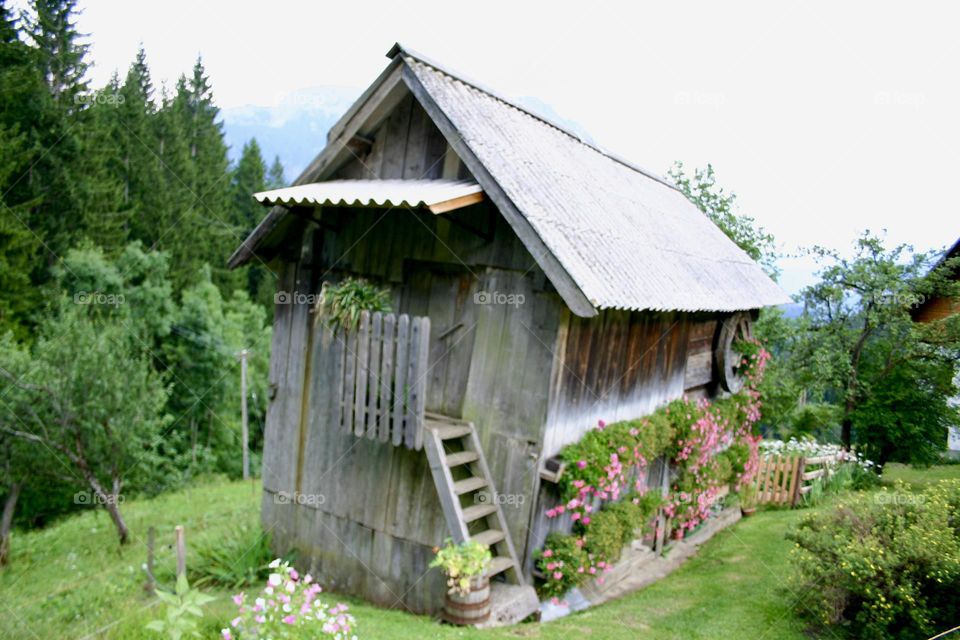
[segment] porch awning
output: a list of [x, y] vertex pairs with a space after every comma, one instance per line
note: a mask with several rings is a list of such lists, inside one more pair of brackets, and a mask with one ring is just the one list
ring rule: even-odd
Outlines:
[[337, 180], [300, 185], [253, 194], [254, 198], [263, 205], [308, 206], [391, 207], [425, 207], [436, 215], [480, 202], [483, 198], [483, 191], [475, 181], [438, 180]]

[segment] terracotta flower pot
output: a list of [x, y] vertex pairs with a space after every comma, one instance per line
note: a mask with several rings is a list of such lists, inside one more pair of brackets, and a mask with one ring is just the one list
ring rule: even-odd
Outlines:
[[741, 507], [741, 513], [743, 517], [748, 517], [753, 515], [756, 511], [756, 507]]

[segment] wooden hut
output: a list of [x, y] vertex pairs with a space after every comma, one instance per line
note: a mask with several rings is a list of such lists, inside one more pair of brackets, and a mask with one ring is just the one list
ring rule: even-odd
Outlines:
[[[733, 327], [744, 328], [757, 308], [789, 301], [765, 273], [670, 183], [593, 145], [560, 126], [398, 44], [385, 70], [331, 129], [325, 147], [291, 187], [255, 195], [271, 211], [231, 258], [232, 267], [253, 261], [267, 263], [279, 274], [270, 371], [271, 394], [263, 458], [263, 520], [280, 552], [295, 548], [301, 561], [330, 588], [359, 595], [383, 605], [430, 613], [442, 605], [443, 579], [427, 565], [443, 539], [477, 538], [492, 547], [496, 579], [522, 585], [531, 583], [531, 556], [546, 535], [542, 513], [551, 496], [546, 461], [601, 420], [636, 418], [683, 394], [713, 395], [727, 383], [722, 360]], [[315, 305], [322, 286], [350, 276], [364, 278], [390, 291], [394, 313], [365, 314], [356, 330], [332, 330]]]

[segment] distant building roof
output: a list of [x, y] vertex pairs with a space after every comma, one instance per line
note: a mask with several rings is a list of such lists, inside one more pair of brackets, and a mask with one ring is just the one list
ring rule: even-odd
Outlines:
[[[791, 300], [764, 271], [668, 181], [589, 144], [568, 130], [448, 70], [417, 53], [396, 45], [389, 54], [403, 65], [403, 80], [465, 163], [485, 193], [494, 201], [574, 312], [588, 316], [601, 309], [705, 311], [735, 311], [785, 303]], [[230, 260], [233, 266], [246, 260], [258, 240], [259, 227]], [[357, 104], [372, 95], [370, 89]]]

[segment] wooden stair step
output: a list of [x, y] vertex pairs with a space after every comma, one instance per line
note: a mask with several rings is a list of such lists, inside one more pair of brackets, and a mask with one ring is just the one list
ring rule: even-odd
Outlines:
[[478, 460], [478, 454], [473, 451], [463, 451], [446, 455], [446, 463], [448, 467], [453, 467]]
[[468, 425], [440, 425], [432, 427], [441, 440], [449, 440], [463, 437], [467, 435], [471, 432], [471, 427]]
[[461, 495], [488, 486], [487, 481], [481, 477], [472, 477], [455, 482], [453, 486], [456, 495]]
[[492, 577], [510, 569], [513, 568], [514, 564], [510, 557], [506, 556], [496, 556], [492, 558], [489, 570], [489, 577]]
[[495, 513], [497, 509], [496, 505], [490, 504], [478, 504], [463, 509], [463, 518], [466, 523], [472, 522], [489, 515]]
[[505, 535], [502, 531], [495, 529], [490, 529], [471, 536], [472, 540], [489, 547], [504, 539]]

